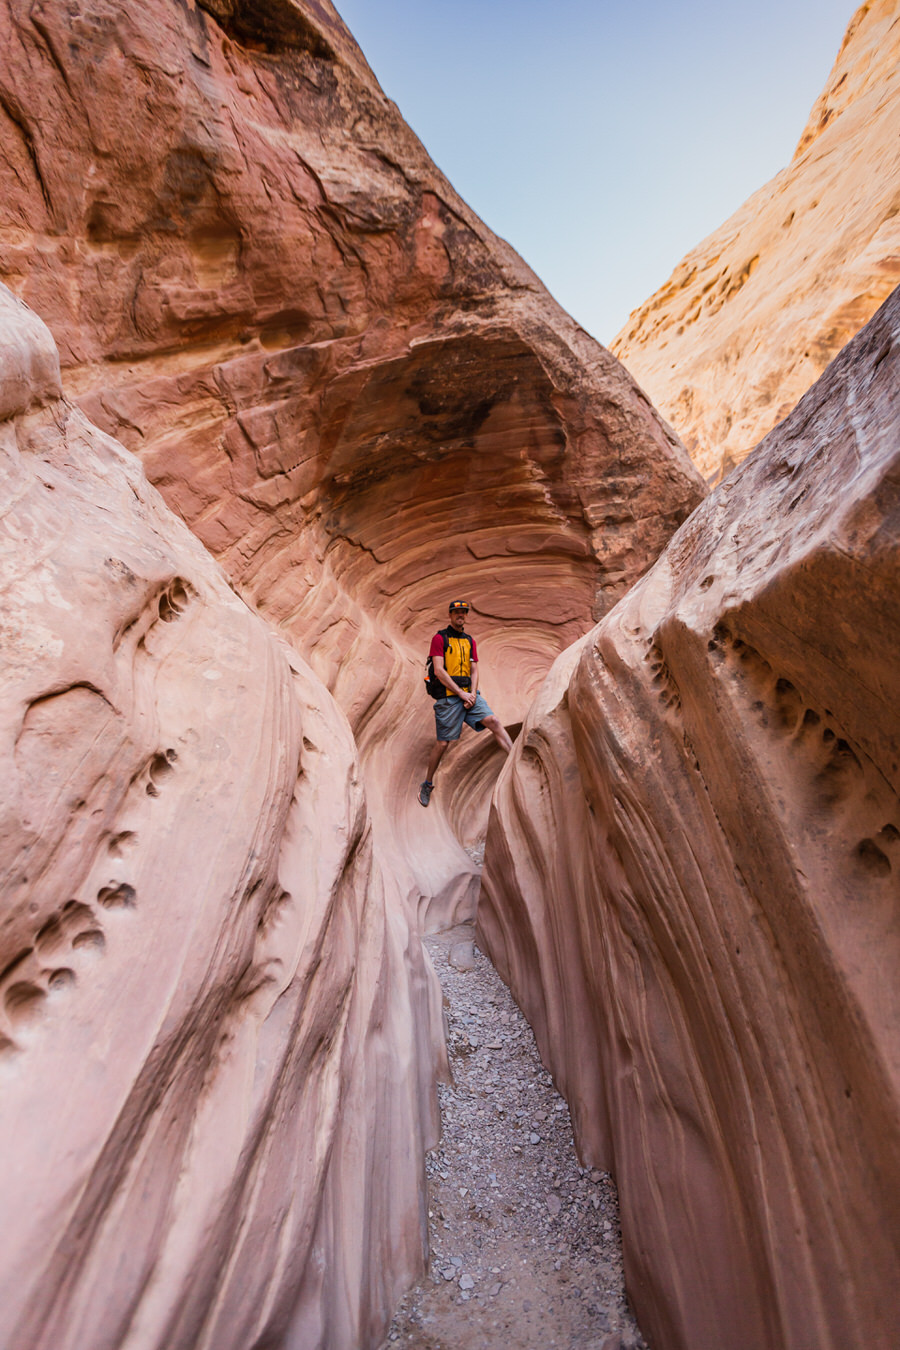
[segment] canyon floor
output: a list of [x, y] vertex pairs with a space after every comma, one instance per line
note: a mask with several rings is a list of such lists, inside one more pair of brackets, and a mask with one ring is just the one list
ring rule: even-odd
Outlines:
[[491, 963], [476, 949], [472, 928], [460, 927], [425, 940], [443, 986], [453, 1084], [441, 1088], [442, 1140], [427, 1164], [431, 1260], [425, 1276], [401, 1303], [382, 1349], [433, 1350], [550, 1350], [647, 1350], [625, 1296], [616, 1189], [609, 1173], [580, 1167], [575, 1151], [568, 1110], [541, 1063], [532, 1032]]

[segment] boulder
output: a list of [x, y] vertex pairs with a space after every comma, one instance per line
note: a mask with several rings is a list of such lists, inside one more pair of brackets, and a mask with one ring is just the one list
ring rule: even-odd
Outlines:
[[497, 785], [488, 834], [477, 934], [533, 1025], [545, 1061], [567, 1097], [584, 1161], [613, 1171], [619, 1186], [628, 1290], [649, 1343], [677, 1350], [856, 1350], [894, 1344], [900, 1319], [900, 1016], [898, 896], [900, 869], [900, 436], [900, 292], [896, 292], [787, 417], [695, 512], [650, 571], [597, 627], [554, 663]]

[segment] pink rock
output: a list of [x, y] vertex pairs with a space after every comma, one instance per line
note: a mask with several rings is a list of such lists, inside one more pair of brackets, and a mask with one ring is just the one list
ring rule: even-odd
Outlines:
[[60, 346], [66, 392], [93, 421], [140, 455], [150, 479], [222, 565], [231, 583], [304, 654], [347, 715], [359, 745], [375, 828], [399, 885], [430, 927], [473, 917], [479, 871], [461, 847], [483, 837], [489, 791], [503, 757], [470, 734], [440, 772], [445, 785], [425, 817], [415, 798], [433, 735], [431, 708], [422, 691], [421, 665], [453, 594], [469, 597], [488, 700], [506, 725], [517, 726], [555, 656], [599, 618], [647, 567], [705, 490], [681, 447], [619, 365], [557, 306], [531, 271], [459, 199], [382, 91], [328, 0], [119, 5], [90, 0], [76, 11], [61, 0], [5, 0], [0, 9], [0, 107], [16, 111], [0, 173], [0, 276], [47, 321]]
[[[19, 313], [0, 377], [13, 546], [0, 559], [10, 589], [0, 743], [10, 784], [3, 835], [11, 850], [0, 912], [8, 986], [11, 1188], [0, 1196], [0, 1337], [14, 1350], [148, 1346], [375, 1345], [395, 1298], [422, 1266], [422, 1145], [434, 1136], [432, 1079], [444, 1066], [436, 985], [415, 931], [473, 917], [480, 873], [473, 859], [502, 755], [474, 732], [446, 762], [429, 812], [415, 800], [434, 727], [420, 672], [451, 595], [468, 596], [489, 702], [514, 729], [554, 659], [641, 576], [705, 491], [682, 448], [617, 362], [560, 310], [525, 264], [460, 201], [384, 94], [328, 0], [213, 0], [195, 5], [7, 0], [0, 6], [0, 277], [46, 321], [61, 350], [62, 403], [52, 345]], [[139, 455], [152, 489], [121, 446]]]
[[649, 1343], [683, 1350], [839, 1350], [893, 1344], [900, 1317], [896, 1215], [900, 1212], [900, 1092], [897, 879], [900, 868], [900, 564], [899, 560], [900, 292], [896, 292], [787, 418], [689, 519], [653, 568], [599, 626], [558, 660], [533, 706], [494, 796], [477, 939], [504, 975], [533, 1025], [545, 1062], [566, 1093], [584, 1160], [614, 1172], [619, 1186], [628, 1290]]
[[396, 1298], [422, 1265], [421, 1175], [424, 1146], [436, 1138], [431, 1080], [439, 1049], [440, 995], [401, 916], [402, 900], [376, 858], [355, 749], [345, 717], [308, 667], [230, 589], [217, 565], [147, 483], [136, 459], [57, 396], [52, 339], [41, 323], [0, 287], [0, 380], [7, 416], [0, 423], [0, 771], [0, 1093], [0, 1341], [11, 1350], [116, 1346], [241, 1348], [263, 1340], [352, 1347], [377, 1342]]

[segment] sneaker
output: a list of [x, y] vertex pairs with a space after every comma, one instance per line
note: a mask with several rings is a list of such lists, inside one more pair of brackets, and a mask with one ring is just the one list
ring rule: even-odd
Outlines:
[[418, 800], [423, 807], [427, 807], [434, 787], [433, 783], [426, 780], [421, 783], [418, 793]]

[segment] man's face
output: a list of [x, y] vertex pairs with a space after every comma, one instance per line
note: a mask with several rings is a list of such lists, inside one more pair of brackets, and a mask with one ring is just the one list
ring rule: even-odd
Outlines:
[[450, 612], [450, 623], [453, 628], [458, 631], [462, 631], [465, 627], [466, 615], [466, 611], [460, 610], [455, 610]]

